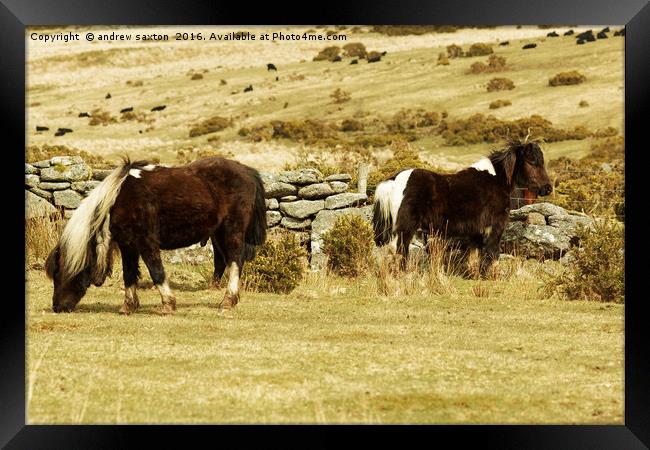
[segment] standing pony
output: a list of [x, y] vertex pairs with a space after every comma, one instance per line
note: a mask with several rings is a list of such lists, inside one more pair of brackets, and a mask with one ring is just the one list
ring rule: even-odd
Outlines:
[[214, 250], [214, 283], [218, 283], [228, 267], [228, 287], [219, 308], [230, 309], [239, 301], [239, 275], [245, 261], [255, 257], [255, 247], [264, 243], [266, 236], [266, 215], [263, 184], [257, 171], [237, 162], [217, 157], [211, 157], [198, 160], [188, 165], [172, 168], [156, 166], [143, 161], [131, 162], [127, 158], [92, 191], [70, 218], [57, 245], [46, 259], [46, 274], [54, 282], [53, 312], [72, 311], [84, 295], [91, 283], [100, 287], [111, 272], [113, 250], [119, 249], [122, 258], [125, 295], [121, 313], [130, 314], [140, 306], [135, 287], [140, 274], [138, 260], [142, 258], [161, 296], [163, 313], [172, 313], [176, 308], [176, 300], [169, 287], [161, 259], [160, 250], [177, 249], [199, 242], [204, 245], [211, 238]]
[[417, 230], [421, 229], [425, 233], [440, 233], [451, 238], [458, 238], [471, 248], [478, 248], [481, 254], [480, 275], [485, 276], [493, 261], [498, 257], [500, 240], [509, 218], [510, 198], [515, 186], [525, 187], [530, 191], [543, 196], [551, 193], [552, 187], [544, 166], [543, 154], [538, 144], [533, 142], [510, 141], [505, 149], [492, 152], [489, 157], [483, 158], [473, 165], [454, 174], [439, 174], [423, 169], [411, 169], [403, 171], [378, 185], [375, 194], [373, 221], [375, 241], [378, 246], [384, 245], [397, 238], [397, 251], [401, 257], [400, 266], [405, 267], [410, 242]]

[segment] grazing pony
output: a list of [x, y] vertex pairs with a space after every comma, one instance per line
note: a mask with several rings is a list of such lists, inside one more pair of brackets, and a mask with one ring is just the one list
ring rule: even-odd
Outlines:
[[91, 285], [101, 286], [111, 271], [113, 250], [119, 249], [122, 258], [125, 298], [120, 312], [126, 314], [134, 312], [140, 304], [135, 290], [139, 275], [138, 260], [142, 258], [162, 299], [162, 313], [172, 313], [176, 307], [176, 300], [169, 287], [161, 259], [160, 250], [176, 249], [200, 242], [204, 245], [211, 238], [214, 251], [214, 270], [213, 283], [217, 284], [228, 267], [228, 287], [219, 308], [230, 309], [239, 301], [239, 275], [245, 261], [255, 257], [255, 247], [264, 243], [266, 236], [266, 215], [264, 187], [257, 171], [237, 162], [218, 157], [209, 157], [175, 168], [156, 166], [143, 161], [131, 162], [127, 159], [98, 185], [73, 213], [66, 226], [58, 243], [48, 257], [45, 265], [47, 275], [54, 283], [53, 312], [72, 311]]
[[379, 184], [375, 192], [373, 223], [376, 244], [381, 247], [396, 237], [397, 252], [401, 257], [400, 266], [405, 268], [409, 245], [416, 231], [421, 230], [426, 234], [439, 233], [449, 238], [457, 239], [470, 248], [478, 248], [481, 254], [480, 273], [485, 276], [493, 261], [498, 257], [500, 240], [509, 217], [511, 195], [516, 186], [526, 187], [530, 191], [543, 196], [551, 193], [552, 187], [544, 166], [543, 155], [538, 143], [522, 141], [510, 141], [505, 149], [492, 152], [487, 158], [483, 158], [473, 165], [454, 174], [439, 174], [423, 169], [410, 169], [401, 172]]

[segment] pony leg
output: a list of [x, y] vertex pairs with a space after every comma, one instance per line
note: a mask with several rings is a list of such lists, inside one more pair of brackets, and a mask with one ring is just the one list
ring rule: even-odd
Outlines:
[[214, 272], [212, 281], [209, 287], [215, 289], [219, 288], [220, 282], [222, 278], [226, 268], [226, 262], [224, 254], [221, 248], [217, 242], [219, 242], [216, 232], [211, 238], [213, 247], [214, 267]]
[[129, 247], [120, 246], [120, 252], [122, 257], [123, 271], [123, 276], [125, 287], [125, 296], [123, 304], [120, 310], [120, 313], [127, 315], [137, 310], [139, 306], [139, 301], [136, 290], [137, 282], [140, 274], [139, 273], [138, 263], [139, 255], [136, 249]]
[[152, 246], [148, 246], [142, 249], [142, 257], [148, 269], [153, 282], [160, 294], [162, 303], [162, 314], [172, 314], [176, 309], [176, 299], [171, 290], [168, 284], [161, 258], [159, 249]]
[[219, 305], [219, 309], [226, 310], [230, 309], [238, 303], [240, 298], [239, 293], [239, 278], [241, 270], [243, 266], [244, 234], [245, 227], [238, 224], [231, 223], [229, 229], [224, 233], [227, 237], [225, 243], [226, 262], [228, 273], [228, 285], [223, 300]]
[[413, 237], [414, 233], [413, 231], [398, 231], [397, 248], [397, 254], [400, 256], [399, 261], [399, 265], [401, 270], [406, 270], [406, 265], [408, 260], [409, 248], [410, 243]]
[[496, 234], [493, 230], [485, 239], [485, 243], [481, 250], [480, 269], [479, 270], [481, 278], [486, 278], [494, 262], [498, 259], [499, 253], [499, 247], [502, 231], [497, 231]]

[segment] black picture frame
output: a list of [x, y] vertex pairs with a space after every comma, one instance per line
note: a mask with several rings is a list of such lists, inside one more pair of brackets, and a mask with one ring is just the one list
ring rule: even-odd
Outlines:
[[[71, 0], [46, 1], [0, 0], [0, 21], [2, 125], [5, 146], [2, 154], [12, 166], [25, 157], [20, 147], [25, 145], [25, 27], [31, 25], [79, 24], [169, 25], [216, 24], [407, 24], [517, 25], [562, 24], [594, 25], [615, 24], [626, 25], [625, 63], [626, 171], [626, 285], [625, 326], [625, 426], [511, 426], [357, 427], [254, 427], [252, 431], [233, 426], [170, 427], [124, 426], [25, 426], [25, 366], [26, 312], [18, 296], [24, 299], [25, 285], [18, 282], [25, 272], [14, 258], [22, 252], [19, 236], [24, 236], [24, 198], [17, 188], [21, 185], [19, 170], [9, 170], [4, 182], [9, 182], [12, 206], [3, 217], [4, 240], [2, 250], [7, 261], [2, 294], [4, 326], [0, 327], [0, 445], [10, 448], [113, 448], [132, 447], [140, 438], [152, 446], [208, 442], [219, 443], [236, 436], [238, 446], [254, 443], [261, 435], [288, 445], [298, 442], [296, 432], [311, 441], [316, 441], [304, 432], [316, 433], [320, 445], [348, 440], [352, 431], [360, 438], [378, 439], [387, 444], [423, 441], [431, 444], [453, 442], [455, 446], [470, 443], [499, 448], [636, 449], [650, 446], [649, 385], [649, 351], [644, 344], [648, 336], [645, 320], [643, 295], [636, 295], [643, 258], [643, 247], [636, 244], [641, 233], [639, 199], [643, 198], [642, 188], [634, 189], [641, 178], [643, 140], [650, 96], [648, 45], [650, 41], [650, 7], [645, 0], [568, 0], [530, 1], [502, 0], [495, 2], [468, 1], [458, 2], [368, 2], [282, 5], [276, 2], [250, 4], [242, 2], [124, 0], [109, 1]], [[423, 435], [434, 432], [435, 440]]]

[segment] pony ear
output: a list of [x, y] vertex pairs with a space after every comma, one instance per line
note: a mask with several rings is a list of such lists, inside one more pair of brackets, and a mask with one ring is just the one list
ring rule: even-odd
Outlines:
[[516, 164], [518, 150], [514, 151], [508, 151], [503, 160], [503, 166], [507, 182], [509, 186], [511, 186], [515, 168]]
[[58, 262], [59, 251], [60, 249], [58, 244], [51, 252], [46, 260], [45, 265], [45, 272], [49, 279], [53, 279], [55, 274], [58, 270], [59, 263]]

